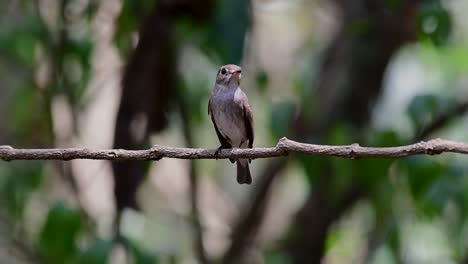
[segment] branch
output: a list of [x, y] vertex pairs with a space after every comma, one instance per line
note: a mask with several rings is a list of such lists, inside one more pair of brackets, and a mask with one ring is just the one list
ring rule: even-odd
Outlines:
[[83, 159], [106, 160], [120, 161], [135, 160], [145, 161], [152, 160], [158, 160], [162, 158], [189, 159], [246, 159], [267, 158], [285, 156], [291, 153], [296, 153], [319, 156], [332, 156], [353, 159], [369, 157], [378, 158], [400, 158], [409, 156], [425, 154], [430, 155], [445, 153], [451, 153], [468, 154], [468, 143], [464, 143], [441, 139], [434, 139], [404, 146], [390, 147], [363, 147], [358, 144], [344, 145], [321, 145], [301, 143], [282, 137], [275, 147], [262, 148], [242, 149], [237, 148], [231, 149], [221, 149], [217, 155], [215, 149], [185, 148], [162, 146], [156, 145], [149, 149], [145, 150], [106, 149], [96, 150], [81, 148], [34, 149], [16, 149], [10, 146], [0, 146], [0, 159], [7, 161], [16, 160], [64, 160]]

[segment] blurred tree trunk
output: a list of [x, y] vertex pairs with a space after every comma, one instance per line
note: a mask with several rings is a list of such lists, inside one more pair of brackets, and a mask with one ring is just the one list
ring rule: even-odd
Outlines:
[[[177, 47], [174, 33], [175, 20], [182, 16], [190, 18], [196, 23], [204, 22], [209, 18], [213, 5], [213, 1], [204, 1], [175, 0], [171, 1], [156, 1], [152, 10], [146, 19], [142, 21], [139, 32], [139, 41], [125, 69], [122, 84], [122, 95], [117, 117], [114, 140], [114, 148], [139, 149], [147, 147], [150, 133], [158, 132], [167, 127], [167, 115], [171, 110], [177, 97], [176, 72]], [[137, 190], [146, 173], [147, 163], [133, 161], [113, 163], [114, 179], [115, 184], [114, 189], [117, 210], [119, 214], [126, 207], [138, 209], [136, 198]]]
[[[145, 19], [140, 28], [138, 44], [125, 69], [122, 85], [123, 91], [117, 117], [114, 140], [114, 148], [138, 149], [146, 148], [149, 133], [162, 130], [166, 125], [165, 113], [175, 93], [175, 53], [171, 31], [172, 24], [171, 17], [157, 4], [150, 15]], [[126, 207], [137, 209], [136, 194], [137, 189], [145, 174], [145, 164], [141, 162], [129, 161], [113, 163], [115, 185], [114, 190], [118, 213]]]
[[[319, 116], [308, 117], [304, 114], [299, 119], [299, 124], [307, 124], [299, 130], [299, 138], [308, 139], [312, 136], [323, 139], [330, 128], [341, 123], [350, 124], [357, 132], [351, 136], [351, 140], [357, 140], [364, 135], [361, 133], [368, 124], [373, 104], [380, 95], [385, 71], [392, 56], [404, 44], [416, 38], [416, 17], [419, 1], [406, 1], [396, 2], [368, 0], [352, 1], [336, 0], [343, 16], [343, 21], [336, 36], [326, 51], [318, 79], [313, 86], [317, 88], [312, 96], [318, 102]], [[335, 221], [358, 200], [365, 195], [365, 190], [356, 182], [352, 184], [338, 197], [332, 197], [333, 181], [341, 176], [332, 173], [329, 163], [324, 161], [322, 173], [314, 183], [309, 196], [295, 218], [287, 248], [293, 263], [320, 263], [325, 251], [325, 243], [330, 225]]]

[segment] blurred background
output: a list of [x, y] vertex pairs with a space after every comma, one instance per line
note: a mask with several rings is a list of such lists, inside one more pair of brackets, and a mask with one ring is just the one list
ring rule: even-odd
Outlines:
[[[274, 146], [283, 135], [298, 141], [322, 144], [349, 144], [357, 142], [367, 146], [389, 146], [402, 145], [438, 137], [468, 142], [468, 16], [468, 0], [158, 0], [1, 0], [0, 8], [0, 144], [23, 148], [73, 147], [143, 149], [155, 144], [215, 149], [220, 146], [206, 109], [219, 65], [234, 63], [243, 66], [243, 89], [249, 97], [254, 113], [255, 146]], [[346, 160], [337, 158], [292, 155], [286, 158], [252, 160], [253, 186], [238, 185], [235, 180], [235, 167], [227, 160], [186, 160], [164, 159], [153, 162], [115, 162], [82, 160], [37, 162], [31, 161], [0, 162], [0, 263], [185, 263], [386, 263], [468, 263], [468, 156], [445, 154], [440, 156], [421, 156], [395, 160], [385, 159]]]

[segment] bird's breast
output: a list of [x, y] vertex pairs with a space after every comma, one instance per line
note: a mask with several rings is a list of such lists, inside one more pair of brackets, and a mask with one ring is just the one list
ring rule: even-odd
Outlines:
[[218, 128], [221, 133], [228, 141], [233, 147], [240, 147], [243, 142], [246, 141], [246, 133], [243, 116], [243, 110], [241, 106], [234, 101], [234, 96], [229, 96], [229, 93], [224, 95], [218, 95], [212, 97], [211, 106], [211, 110], [214, 119]]

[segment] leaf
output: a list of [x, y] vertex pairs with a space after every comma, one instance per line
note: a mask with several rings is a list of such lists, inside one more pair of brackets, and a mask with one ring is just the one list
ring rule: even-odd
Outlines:
[[257, 88], [261, 93], [265, 93], [267, 91], [269, 80], [268, 74], [264, 71], [258, 71], [255, 77]]
[[250, 0], [220, 0], [215, 2], [216, 3], [213, 22], [211, 26], [211, 31], [208, 43], [212, 45], [221, 57], [221, 60], [235, 64], [239, 64], [243, 55], [245, 35], [250, 24], [250, 18], [248, 11], [250, 8]]
[[77, 210], [69, 207], [62, 203], [58, 203], [52, 207], [49, 212], [45, 223], [39, 235], [38, 248], [39, 253], [50, 263], [55, 264], [70, 262], [78, 253], [77, 241], [79, 233], [84, 227], [84, 220], [82, 214]]
[[422, 195], [437, 178], [441, 177], [445, 170], [446, 169], [444, 165], [436, 162], [426, 157], [413, 156], [408, 158], [404, 159], [404, 164], [405, 164], [411, 191], [412, 191], [413, 195], [417, 197]]
[[273, 104], [270, 116], [270, 128], [271, 134], [273, 138], [273, 141], [276, 141], [280, 138], [288, 134], [288, 132], [293, 122], [295, 111], [295, 105], [291, 102], [287, 102], [286, 101], [282, 102]]
[[284, 264], [291, 263], [286, 253], [279, 251], [269, 251], [264, 254], [266, 264]]
[[305, 173], [306, 178], [309, 184], [312, 185], [316, 179], [318, 175], [320, 175], [322, 171], [324, 163], [327, 162], [324, 157], [319, 157], [307, 155], [298, 155], [297, 159], [302, 167]]
[[0, 177], [4, 179], [1, 188], [1, 195], [6, 201], [6, 205], [9, 212], [15, 217], [21, 219], [27, 201], [31, 193], [35, 190], [40, 187], [43, 177], [42, 164], [38, 162], [19, 162], [5, 168], [5, 170], [1, 170]]
[[132, 34], [138, 31], [138, 26], [142, 17], [146, 17], [151, 9], [155, 1], [145, 0], [139, 1], [127, 0], [122, 1], [122, 6], [120, 14], [117, 19], [116, 28], [113, 39], [116, 46], [123, 57], [126, 57], [132, 49], [133, 45]]
[[408, 107], [407, 111], [410, 118], [413, 124], [416, 128], [420, 128], [427, 124], [436, 116], [441, 113], [446, 112], [453, 106], [453, 102], [446, 97], [430, 94], [425, 95], [418, 95], [413, 98]]
[[421, 6], [417, 19], [417, 25], [418, 31], [420, 35], [423, 40], [429, 41], [437, 46], [440, 46], [446, 43], [450, 35], [452, 28], [452, 20], [450, 15], [447, 9], [445, 9], [439, 1], [425, 1], [427, 2]]
[[133, 259], [133, 263], [138, 264], [158, 264], [159, 262], [157, 256], [155, 255], [150, 254], [141, 249], [135, 242], [130, 239], [124, 237], [120, 237]]
[[113, 243], [112, 241], [104, 240], [97, 240], [89, 247], [83, 252], [80, 255], [74, 263], [77, 264], [104, 264], [108, 263], [108, 260], [113, 247]]
[[92, 42], [88, 39], [82, 39], [78, 40], [70, 39], [66, 43], [64, 53], [61, 57], [63, 62], [64, 72], [67, 82], [65, 86], [61, 88], [70, 96], [71, 102], [75, 104], [82, 96], [84, 94], [91, 76], [91, 65], [90, 61], [93, 47]]
[[17, 60], [24, 65], [33, 65], [35, 61], [35, 55], [37, 46], [46, 35], [46, 29], [42, 19], [38, 15], [26, 14], [23, 20], [24, 22], [13, 28], [6, 31], [0, 31], [0, 53]]
[[440, 215], [445, 207], [449, 202], [453, 202], [459, 206], [462, 211], [465, 204], [462, 197], [466, 191], [466, 186], [463, 169], [459, 166], [450, 161], [442, 164], [441, 166], [443, 170], [440, 171], [440, 177], [434, 178], [427, 186], [421, 196], [417, 197], [417, 203], [420, 208], [425, 214], [430, 216], [435, 215]]
[[[387, 176], [389, 167], [393, 163], [393, 159], [375, 158], [370, 158], [366, 159], [360, 159], [356, 161], [357, 174], [357, 178], [363, 184], [369, 188], [373, 188], [375, 184], [381, 181], [383, 177]], [[400, 137], [396, 132], [391, 130], [385, 131], [373, 131], [371, 135], [366, 144], [370, 146], [377, 147], [386, 147], [402, 145], [402, 141]]]

